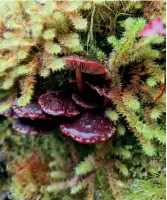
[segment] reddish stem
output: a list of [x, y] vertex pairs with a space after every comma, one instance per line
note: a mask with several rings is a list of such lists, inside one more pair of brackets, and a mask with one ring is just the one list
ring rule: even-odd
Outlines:
[[104, 97], [103, 106], [104, 107], [106, 107], [110, 101], [108, 98]]
[[84, 91], [84, 83], [81, 70], [82, 69], [78, 68], [76, 70], [76, 80], [78, 88], [81, 93]]
[[166, 89], [166, 71], [164, 74], [164, 83], [163, 88], [160, 94], [160, 95], [157, 96], [154, 101], [155, 102], [159, 99], [161, 98], [164, 93]]

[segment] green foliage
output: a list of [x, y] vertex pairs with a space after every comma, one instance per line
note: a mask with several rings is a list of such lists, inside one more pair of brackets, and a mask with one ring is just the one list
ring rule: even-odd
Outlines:
[[77, 17], [72, 17], [71, 19], [73, 24], [75, 28], [75, 29], [80, 30], [85, 30], [87, 27], [87, 20], [82, 18], [83, 17], [79, 17], [75, 18]]
[[57, 71], [63, 68], [64, 67], [64, 63], [62, 59], [56, 58], [50, 58], [50, 62], [48, 64], [47, 68], [51, 69], [53, 73], [54, 72]]
[[77, 175], [87, 174], [88, 173], [94, 170], [95, 168], [95, 161], [93, 156], [91, 155], [90, 155], [86, 158], [85, 159], [85, 160], [79, 164], [76, 168], [76, 170], [75, 170]]
[[[113, 36], [108, 37], [108, 42], [114, 47], [114, 51], [110, 54], [109, 64], [111, 75], [113, 78], [113, 83], [112, 83], [115, 87], [119, 87], [122, 84], [124, 88], [123, 92], [118, 99], [112, 97], [112, 101], [115, 105], [118, 112], [124, 116], [131, 129], [135, 135], [138, 139], [142, 147], [145, 154], [152, 156], [155, 155], [156, 149], [152, 143], [152, 139], [155, 138], [163, 144], [164, 144], [165, 131], [157, 124], [154, 126], [152, 121], [157, 119], [161, 116], [162, 110], [162, 106], [164, 110], [165, 104], [160, 106], [157, 102], [157, 104], [153, 110], [150, 103], [155, 97], [154, 92], [159, 90], [159, 94], [160, 92], [158, 82], [163, 80], [162, 78], [164, 73], [159, 65], [154, 63], [154, 61], [159, 55], [159, 51], [152, 48], [152, 44], [161, 44], [164, 40], [163, 36], [158, 35], [137, 39], [136, 36], [145, 24], [145, 20], [141, 18], [138, 19], [129, 18], [122, 22], [121, 23], [121, 27], [123, 27], [124, 31], [120, 40]], [[125, 71], [128, 70], [128, 67], [130, 67], [132, 77], [131, 84], [127, 83], [123, 80]], [[143, 75], [148, 77], [145, 85], [143, 82], [142, 77]], [[120, 76], [119, 71], [122, 68], [122, 73]], [[152, 93], [152, 96], [148, 93]], [[143, 65], [140, 64], [142, 61]]]
[[[0, 24], [4, 24], [2, 26], [3, 31], [0, 34], [0, 72], [4, 72], [2, 89], [11, 90], [17, 85], [18, 93], [21, 88], [21, 96], [18, 100], [18, 105], [25, 105], [29, 103], [33, 96], [33, 92], [35, 85], [35, 80], [26, 90], [26, 85], [30, 85], [30, 78], [35, 79], [39, 75], [45, 78], [50, 75], [50, 69], [54, 72], [64, 68], [64, 65], [60, 58], [56, 58], [51, 55], [82, 52], [83, 48], [80, 41], [80, 36], [77, 32], [77, 30], [81, 30], [85, 31], [87, 27], [87, 20], [80, 15], [80, 10], [83, 4], [83, 2], [72, 4], [69, 1], [65, 6], [65, 2], [54, 1], [46, 2], [35, 1], [21, 2], [17, 1], [15, 2], [7, 3], [2, 2], [0, 5], [2, 10], [5, 12], [1, 12], [1, 17]], [[72, 29], [69, 23], [70, 19], [74, 25]], [[18, 80], [21, 78], [24, 83], [20, 85]], [[31, 69], [23, 67], [22, 65], [27, 66], [31, 65]], [[9, 51], [4, 55], [5, 51]], [[33, 69], [33, 73], [29, 70]], [[16, 75], [16, 71], [20, 73]], [[52, 8], [56, 8], [56, 11]], [[7, 32], [5, 29], [7, 27]]]
[[79, 183], [71, 189], [71, 194], [75, 194], [79, 192], [84, 188], [86, 187], [87, 183], [86, 181], [83, 181]]
[[54, 29], [50, 29], [45, 31], [44, 30], [43, 37], [45, 40], [53, 40], [55, 36], [55, 30]]
[[60, 45], [53, 43], [47, 43], [45, 47], [47, 51], [51, 54], [56, 54], [56, 55], [60, 53], [61, 53], [61, 49]]
[[148, 86], [153, 87], [157, 84], [156, 79], [155, 81], [154, 77], [149, 77], [146, 82]]
[[13, 89], [12, 93], [10, 93], [8, 99], [6, 100], [1, 102], [0, 107], [0, 112], [3, 112], [10, 108], [13, 104], [13, 102], [16, 97], [16, 93]]
[[20, 106], [24, 106], [28, 104], [31, 100], [34, 93], [34, 85], [36, 84], [34, 84], [36, 81], [34, 77], [32, 76], [27, 76], [24, 81], [26, 81], [21, 83], [22, 91], [21, 98], [20, 96], [17, 100], [17, 104]]
[[126, 130], [124, 126], [118, 123], [117, 125], [117, 129], [116, 129], [118, 134], [120, 135], [120, 136], [125, 134]]
[[54, 179], [62, 179], [66, 178], [67, 174], [65, 172], [61, 171], [53, 171], [50, 173], [50, 177]]
[[118, 113], [117, 113], [111, 109], [108, 109], [108, 111], [107, 109], [105, 113], [106, 117], [107, 117], [112, 121], [117, 121], [119, 117]]
[[165, 185], [166, 179], [164, 175], [163, 175], [156, 177], [156, 175], [155, 175], [148, 180], [135, 179], [131, 186], [127, 188], [122, 191], [122, 199], [129, 200], [139, 200], [145, 198], [143, 199], [151, 200], [155, 200], [159, 199], [164, 200], [166, 199]]
[[125, 106], [129, 109], [133, 111], [138, 111], [140, 108], [140, 103], [136, 100], [138, 99], [136, 99], [131, 95], [133, 94], [124, 93], [123, 98], [122, 96], [122, 100]]

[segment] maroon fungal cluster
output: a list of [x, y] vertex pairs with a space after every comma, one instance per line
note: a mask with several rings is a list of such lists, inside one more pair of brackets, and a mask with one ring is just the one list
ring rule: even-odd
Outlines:
[[[103, 76], [105, 73], [105, 68], [99, 63], [95, 61], [91, 60], [87, 58], [76, 56], [66, 56], [62, 58], [66, 62], [65, 69], [72, 70], [76, 70], [76, 80], [72, 78], [70, 79], [74, 85], [74, 90], [66, 91], [68, 90], [60, 91], [47, 91], [34, 100], [30, 104], [21, 107], [17, 106], [16, 101], [10, 109], [0, 114], [9, 117], [17, 118], [13, 123], [13, 129], [23, 134], [47, 134], [53, 129], [57, 126], [60, 126], [60, 129], [64, 135], [69, 136], [76, 141], [83, 144], [93, 144], [105, 141], [115, 135], [115, 127], [114, 123], [108, 120], [104, 115], [104, 111], [105, 107], [109, 100], [107, 94], [107, 90], [99, 86], [95, 86], [91, 81], [93, 77], [92, 75]], [[89, 74], [90, 77], [88, 79], [82, 75], [82, 72]]]

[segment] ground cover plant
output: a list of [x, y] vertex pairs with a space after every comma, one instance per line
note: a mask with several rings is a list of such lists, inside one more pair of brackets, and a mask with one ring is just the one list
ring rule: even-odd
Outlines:
[[166, 85], [165, 60], [166, 42], [165, 1], [139, 1], [135, 2], [127, 1], [56, 1], [52, 0], [46, 1], [41, 0], [19, 1], [0, 1], [0, 197], [16, 200], [141, 200], [165, 200], [165, 131]]

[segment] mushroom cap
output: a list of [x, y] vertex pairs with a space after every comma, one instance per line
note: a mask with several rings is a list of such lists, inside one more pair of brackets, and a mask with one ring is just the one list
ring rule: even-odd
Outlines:
[[22, 118], [37, 119], [47, 119], [48, 117], [42, 110], [40, 107], [40, 105], [38, 104], [39, 103], [35, 101], [25, 106], [17, 106], [16, 102], [14, 103], [13, 108], [14, 111], [18, 116]]
[[85, 113], [79, 118], [78, 119], [71, 123], [62, 123], [64, 124], [60, 125], [60, 128], [63, 134], [64, 134], [71, 137], [78, 142], [84, 144], [93, 144], [103, 142], [108, 139], [114, 136], [115, 134], [116, 129], [114, 123], [110, 121], [101, 113], [94, 112], [92, 113], [90, 112], [88, 113], [89, 112]]
[[81, 98], [79, 95], [75, 94], [74, 95], [73, 93], [72, 98], [75, 102], [76, 104], [86, 109], [93, 109], [98, 107], [98, 105], [93, 103], [90, 103]]
[[91, 83], [87, 81], [86, 82], [87, 86], [88, 85], [97, 92], [100, 96], [105, 96], [103, 97], [107, 98], [112, 101], [113, 100], [117, 99], [120, 100], [122, 93], [122, 88], [113, 88], [109, 89], [111, 88], [107, 88], [104, 86], [100, 86], [96, 84], [96, 85]]
[[86, 82], [87, 86], [88, 85], [93, 89], [101, 96], [103, 96], [108, 98], [108, 94], [107, 96], [108, 92], [108, 89], [102, 87], [98, 85], [93, 84], [87, 81]]
[[19, 118], [19, 117], [15, 111], [14, 111], [12, 107], [12, 112], [11, 117], [15, 119]]
[[95, 61], [87, 57], [81, 56], [74, 55], [70, 56], [65, 56], [61, 58], [66, 62], [65, 69], [74, 70], [79, 67], [80, 67], [81, 71], [85, 73], [92, 74], [102, 74], [106, 73], [105, 69], [103, 65], [97, 61]]
[[12, 108], [7, 109], [6, 111], [2, 112], [0, 112], [0, 115], [7, 117], [10, 117], [16, 119], [18, 118], [18, 116]]
[[55, 116], [64, 116], [62, 115], [69, 117], [79, 115], [80, 113], [77, 107], [71, 98], [67, 97], [61, 92], [52, 91], [48, 91], [48, 92], [40, 96], [38, 103], [40, 104], [41, 108], [45, 113]]
[[33, 134], [31, 135], [38, 134], [48, 134], [52, 127], [49, 121], [45, 120], [45, 121], [42, 120], [36, 121], [28, 119], [19, 118], [17, 119], [13, 122], [13, 129], [23, 134]]

